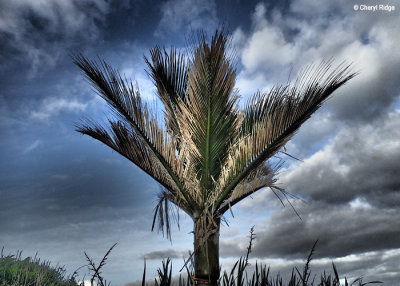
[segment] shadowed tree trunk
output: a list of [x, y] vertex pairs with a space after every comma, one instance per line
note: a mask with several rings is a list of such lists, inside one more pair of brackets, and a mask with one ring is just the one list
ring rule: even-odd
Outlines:
[[[202, 216], [195, 221], [194, 226], [194, 248], [195, 254], [194, 258], [195, 262], [195, 277], [197, 279], [197, 285], [216, 285], [220, 274], [219, 255], [219, 246], [220, 224], [220, 219], [215, 219], [211, 222]], [[208, 225], [205, 226], [205, 220]]]

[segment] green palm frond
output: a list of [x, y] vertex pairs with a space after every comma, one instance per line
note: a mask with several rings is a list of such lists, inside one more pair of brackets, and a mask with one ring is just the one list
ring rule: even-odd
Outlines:
[[276, 154], [296, 132], [300, 127], [321, 105], [334, 91], [356, 75], [350, 72], [350, 65], [343, 64], [333, 69], [331, 61], [305, 70], [293, 85], [273, 88], [269, 93], [257, 94], [246, 107], [240, 133], [242, 137], [232, 148], [227, 163], [224, 167], [223, 175], [220, 179], [219, 184], [222, 190], [215, 204], [217, 209], [224, 201], [228, 200], [236, 186], [254, 170], [260, 166], [263, 162]]
[[235, 70], [226, 57], [226, 37], [221, 34], [215, 34], [209, 46], [203, 36], [200, 42], [199, 47], [195, 50], [191, 60], [187, 86], [187, 97], [186, 102], [180, 100], [178, 117], [182, 131], [182, 138], [190, 145], [190, 157], [196, 166], [195, 170], [203, 191], [203, 205], [205, 204], [212, 193], [216, 181], [220, 175], [222, 163], [228, 156], [229, 147], [235, 139], [238, 122], [236, 104], [238, 97], [233, 91], [235, 82]]

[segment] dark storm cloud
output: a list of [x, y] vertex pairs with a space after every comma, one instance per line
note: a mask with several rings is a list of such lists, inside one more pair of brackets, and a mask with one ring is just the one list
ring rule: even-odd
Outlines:
[[[345, 205], [334, 206], [323, 203], [314, 202], [306, 205], [300, 204], [296, 206], [302, 217], [302, 221], [290, 211], [285, 211], [278, 207], [268, 219], [256, 224], [256, 238], [251, 256], [261, 259], [274, 258], [283, 258], [292, 259], [305, 258], [315, 240], [319, 240], [316, 257], [321, 258], [325, 257], [336, 258], [354, 254], [358, 255], [365, 252], [400, 248], [400, 243], [398, 239], [400, 232], [397, 221], [400, 219], [400, 215], [393, 209], [384, 210], [372, 207], [364, 202], [356, 201]], [[225, 257], [237, 257], [245, 254], [245, 249], [228, 239], [221, 242], [221, 254]]]
[[[340, 120], [355, 120], [368, 122], [372, 119], [380, 116], [386, 112], [396, 100], [399, 96], [400, 84], [397, 79], [400, 77], [400, 55], [396, 57], [388, 56], [381, 51], [377, 51], [376, 65], [373, 61], [369, 61], [369, 64], [374, 63], [374, 71], [371, 75], [364, 67], [360, 67], [360, 75], [354, 79], [354, 81], [337, 92], [328, 105], [331, 106], [336, 118]], [[350, 52], [354, 54], [362, 52], [363, 47], [360, 47]], [[359, 59], [354, 62], [354, 67], [362, 66]], [[398, 44], [393, 43], [393, 46]]]
[[[395, 285], [396, 277], [392, 274], [397, 272], [400, 249], [400, 230], [397, 223], [400, 218], [398, 213], [395, 209], [387, 210], [372, 208], [364, 202], [353, 202], [353, 203], [341, 206], [334, 206], [321, 203], [310, 203], [305, 207], [302, 203], [295, 206], [302, 216], [302, 222], [292, 212], [279, 208], [273, 210], [273, 215], [267, 219], [257, 222], [255, 231], [256, 236], [250, 256], [253, 267], [256, 260], [271, 266], [271, 273], [280, 273], [288, 280], [293, 267], [302, 268], [314, 242], [319, 239], [311, 266], [312, 271], [318, 275], [326, 271], [332, 273], [331, 262], [335, 262], [341, 277], [345, 275], [352, 280], [360, 276], [365, 277], [364, 282], [374, 280], [384, 281], [386, 285]], [[246, 253], [245, 247], [238, 247], [237, 240], [225, 239], [221, 242], [221, 256], [235, 258], [242, 256]], [[244, 237], [240, 240], [248, 239]]]
[[[359, 257], [359, 262], [347, 263], [344, 271], [348, 273], [354, 270], [348, 267], [356, 267], [361, 270], [364, 265], [372, 269], [383, 263], [392, 265], [393, 261], [382, 252], [400, 250], [400, 227], [398, 223], [400, 216], [398, 209], [400, 205], [400, 176], [398, 163], [400, 159], [400, 130], [396, 127], [400, 126], [400, 113], [395, 111], [377, 119], [371, 123], [345, 127], [321, 150], [304, 160], [281, 172], [281, 185], [288, 191], [305, 199], [307, 203], [293, 201], [295, 207], [303, 219], [301, 220], [289, 209], [281, 209], [277, 200], [270, 200], [271, 192], [261, 193], [259, 198], [244, 205], [244, 209], [269, 208], [271, 212], [268, 218], [258, 222], [256, 226], [256, 239], [251, 256], [261, 259], [275, 258], [298, 259], [306, 256], [314, 242], [319, 239], [316, 255], [317, 258], [328, 258], [336, 259], [349, 256]], [[221, 242], [221, 254], [225, 257], [233, 257], [243, 255], [245, 248], [240, 246], [233, 240], [229, 239]], [[366, 258], [370, 252], [377, 252], [375, 259]], [[390, 272], [383, 271], [385, 277], [390, 277]]]
[[[400, 248], [400, 242], [398, 238], [400, 234], [400, 229], [396, 222], [400, 220], [400, 215], [394, 209], [386, 210], [356, 204], [350, 204], [339, 206], [333, 206], [316, 202], [300, 208], [303, 222], [291, 213], [284, 212], [274, 215], [266, 222], [269, 226], [265, 231], [258, 231], [257, 240], [253, 249], [253, 256], [261, 258], [285, 257], [289, 259], [305, 257], [315, 240], [319, 239], [318, 250], [316, 257], [329, 257], [333, 258], [373, 251]], [[273, 224], [274, 221], [279, 221], [279, 224]]]
[[66, 53], [68, 48], [96, 38], [99, 32], [98, 28], [109, 8], [108, 3], [102, 0], [68, 1], [57, 2], [47, 1], [2, 1], [0, 5], [0, 41], [3, 43], [1, 47], [1, 70], [4, 71], [7, 69], [14, 68], [15, 61], [20, 65], [28, 61], [30, 69], [29, 75], [33, 77], [43, 66], [54, 67], [58, 59], [64, 55], [59, 53]]
[[371, 204], [378, 207], [399, 207], [400, 201], [400, 172], [399, 168], [400, 154], [399, 142], [400, 138], [400, 116], [399, 112], [392, 112], [370, 124], [356, 125], [342, 129], [330, 143], [302, 163], [298, 163], [292, 166], [290, 171], [282, 177], [282, 182], [290, 192], [315, 200], [333, 204], [346, 203], [358, 197], [363, 197]]
[[220, 241], [220, 253], [221, 257], [239, 257], [245, 253], [245, 250], [238, 246], [238, 244], [233, 241]]

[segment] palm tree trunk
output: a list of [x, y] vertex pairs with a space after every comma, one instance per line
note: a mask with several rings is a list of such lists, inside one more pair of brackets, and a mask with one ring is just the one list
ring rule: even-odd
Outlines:
[[[219, 245], [220, 223], [220, 219], [214, 219], [214, 223], [207, 222], [207, 228], [204, 227], [204, 221], [201, 216], [195, 221], [194, 226], [194, 245], [195, 253], [194, 257], [195, 267], [195, 277], [197, 280], [197, 285], [217, 285], [217, 281], [219, 278], [220, 273], [219, 258]], [[205, 235], [205, 231], [212, 233], [209, 236]]]

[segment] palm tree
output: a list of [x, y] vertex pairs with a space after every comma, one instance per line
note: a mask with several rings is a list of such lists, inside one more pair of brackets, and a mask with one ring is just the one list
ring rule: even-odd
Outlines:
[[168, 216], [171, 202], [194, 220], [194, 250], [195, 276], [199, 284], [206, 283], [215, 285], [219, 277], [219, 232], [224, 213], [229, 210], [237, 203], [262, 188], [269, 187], [274, 193], [285, 192], [275, 184], [277, 168], [272, 167], [269, 159], [276, 155], [301, 126], [335, 90], [355, 76], [346, 63], [332, 69], [332, 61], [306, 69], [293, 84], [275, 87], [267, 93], [257, 92], [242, 109], [238, 107], [239, 94], [235, 87], [236, 71], [229, 53], [229, 42], [226, 34], [217, 31], [209, 43], [204, 35], [199, 37], [187, 57], [173, 48], [169, 51], [156, 47], [150, 50], [150, 58], [145, 58], [149, 74], [157, 89], [157, 94], [164, 107], [164, 120], [158, 120], [153, 110], [149, 109], [142, 100], [138, 89], [104, 61], [92, 61], [80, 55], [73, 60], [83, 72], [102, 98], [110, 105], [117, 116], [110, 120], [107, 128], [92, 122], [79, 125], [77, 131], [97, 139], [125, 157], [157, 181], [162, 187], [153, 221], [153, 229], [156, 224], [170, 239], [170, 220]]

